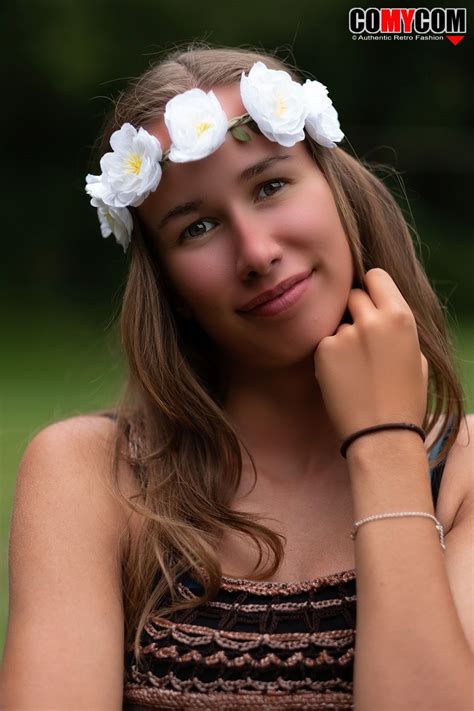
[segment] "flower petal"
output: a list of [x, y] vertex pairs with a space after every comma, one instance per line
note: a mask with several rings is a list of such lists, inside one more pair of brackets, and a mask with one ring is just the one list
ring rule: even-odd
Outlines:
[[305, 125], [306, 130], [311, 137], [321, 145], [331, 148], [336, 147], [336, 142], [340, 142], [344, 137], [339, 125], [338, 115], [328, 95], [327, 89], [324, 85], [317, 81], [307, 80], [303, 86], [304, 97], [308, 107], [308, 114]]
[[219, 148], [225, 140], [228, 127], [228, 119], [221, 105], [213, 91], [206, 93], [198, 88], [194, 88], [172, 98], [166, 105], [164, 120], [172, 142], [169, 154], [169, 160], [173, 162], [186, 162], [198, 160], [206, 157]]
[[291, 148], [296, 142], [304, 140], [304, 123], [308, 111], [301, 84], [293, 80], [286, 71], [268, 69], [264, 63], [260, 61], [254, 64], [246, 77], [244, 71], [241, 76], [240, 91], [244, 106], [263, 134], [270, 140]]
[[95, 208], [96, 207], [102, 235], [105, 238], [114, 233], [117, 243], [121, 244], [125, 253], [128, 247], [133, 229], [133, 220], [130, 211], [126, 208], [114, 208], [104, 204], [102, 201], [96, 199], [92, 201]]

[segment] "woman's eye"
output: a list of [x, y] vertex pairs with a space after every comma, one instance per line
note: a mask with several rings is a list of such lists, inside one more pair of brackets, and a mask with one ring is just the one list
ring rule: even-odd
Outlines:
[[213, 223], [209, 220], [203, 219], [193, 223], [186, 228], [181, 234], [180, 239], [184, 239], [187, 237], [198, 237], [206, 234], [209, 230], [201, 230], [202, 226], [207, 224], [213, 226]]
[[267, 181], [261, 186], [258, 194], [260, 195], [261, 191], [265, 191], [264, 197], [269, 197], [277, 192], [285, 185], [287, 181], [280, 179], [275, 179], [273, 180]]
[[[206, 225], [214, 226], [214, 221], [206, 219], [202, 219], [193, 223], [186, 228], [179, 237], [180, 241], [188, 238], [199, 237], [207, 234], [210, 230], [205, 228]], [[275, 179], [264, 182], [259, 188], [258, 195], [260, 197], [262, 191], [264, 191], [263, 197], [266, 198], [270, 197], [281, 190], [289, 181], [284, 179]]]

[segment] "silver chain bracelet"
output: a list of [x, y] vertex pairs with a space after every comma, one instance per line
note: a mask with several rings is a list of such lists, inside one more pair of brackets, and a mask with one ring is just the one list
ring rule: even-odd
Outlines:
[[444, 530], [442, 525], [435, 516], [425, 512], [401, 512], [397, 513], [390, 513], [373, 515], [363, 519], [354, 523], [354, 527], [350, 534], [350, 539], [355, 540], [358, 528], [365, 523], [370, 521], [389, 518], [408, 516], [420, 516], [429, 518], [434, 521], [439, 534], [441, 548], [445, 550], [446, 547], [444, 543]]

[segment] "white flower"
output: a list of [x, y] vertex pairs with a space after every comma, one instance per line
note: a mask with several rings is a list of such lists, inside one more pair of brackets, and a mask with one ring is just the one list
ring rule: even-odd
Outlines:
[[98, 199], [102, 200], [105, 188], [104, 184], [102, 180], [102, 176], [98, 176], [90, 174], [86, 175], [86, 181], [85, 192], [89, 195], [94, 199]]
[[[93, 196], [90, 202], [93, 207], [96, 207], [102, 235], [105, 239], [113, 233], [118, 244], [121, 244], [125, 253], [128, 247], [133, 228], [133, 222], [131, 214], [127, 207], [112, 207], [105, 204], [101, 198]], [[101, 177], [90, 174], [86, 176], [86, 191], [91, 186], [96, 186], [99, 191], [102, 185]]]
[[305, 125], [306, 130], [311, 137], [321, 145], [332, 148], [345, 137], [340, 128], [337, 112], [329, 98], [327, 88], [319, 82], [314, 80], [307, 80], [303, 86], [304, 97], [308, 108], [308, 113]]
[[198, 160], [208, 156], [220, 147], [225, 140], [228, 127], [228, 118], [213, 91], [206, 93], [200, 89], [194, 88], [174, 97], [167, 102], [164, 118], [172, 143], [169, 155], [169, 160], [175, 162], [185, 162]]
[[115, 208], [104, 204], [97, 206], [98, 216], [101, 232], [104, 239], [114, 233], [117, 243], [121, 245], [126, 253], [129, 244], [133, 227], [133, 222], [131, 214], [128, 208]]
[[255, 63], [247, 76], [242, 72], [240, 87], [241, 98], [247, 111], [258, 126], [263, 135], [268, 139], [281, 145], [289, 147], [300, 141], [304, 140], [304, 127], [307, 111], [302, 85], [294, 81], [286, 71], [268, 69], [264, 63], [260, 61]]
[[126, 122], [120, 129], [112, 134], [110, 141], [113, 152], [106, 153], [101, 159], [100, 164], [102, 171], [99, 181], [89, 184], [85, 190], [93, 197], [101, 199], [106, 205], [117, 208], [140, 205], [152, 191], [156, 190], [161, 179], [162, 171], [160, 163], [162, 152], [160, 142], [143, 128], [138, 130]]

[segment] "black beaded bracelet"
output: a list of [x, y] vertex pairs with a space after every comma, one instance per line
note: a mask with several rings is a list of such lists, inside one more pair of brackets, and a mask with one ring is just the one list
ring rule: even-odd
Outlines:
[[354, 440], [359, 437], [366, 434], [382, 430], [395, 429], [407, 429], [418, 433], [424, 442], [426, 438], [426, 434], [422, 428], [412, 423], [387, 423], [369, 427], [358, 431], [352, 434], [343, 441], [340, 450], [341, 455], [345, 458], [347, 449]]

